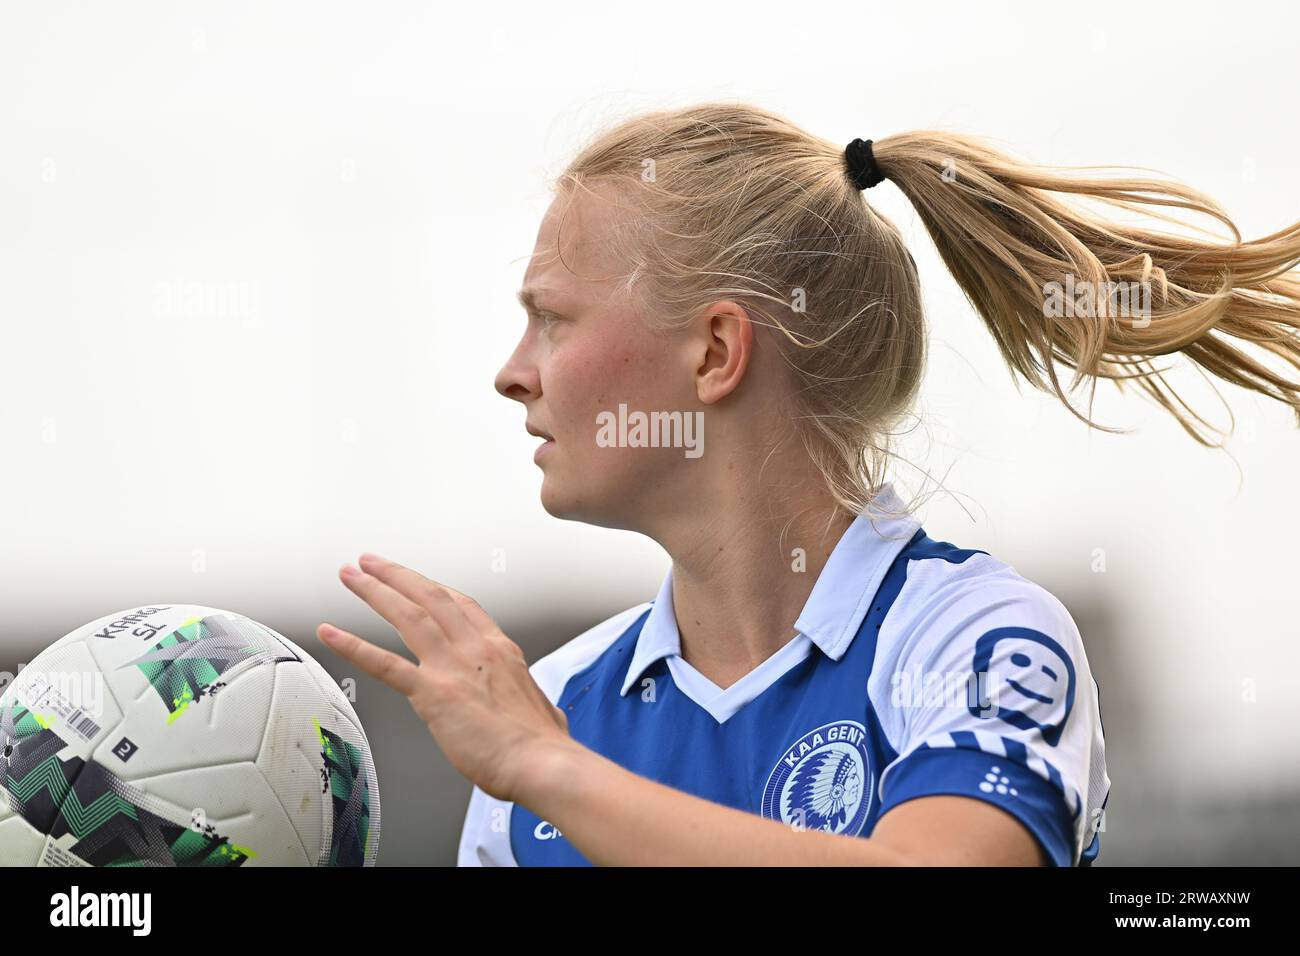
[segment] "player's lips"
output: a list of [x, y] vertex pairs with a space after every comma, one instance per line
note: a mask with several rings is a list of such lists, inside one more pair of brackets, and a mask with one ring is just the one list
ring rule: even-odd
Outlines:
[[536, 428], [530, 423], [526, 423], [526, 429], [529, 434], [545, 439], [535, 452], [534, 457], [535, 462], [539, 460], [545, 452], [551, 449], [555, 444], [554, 438], [548, 434]]

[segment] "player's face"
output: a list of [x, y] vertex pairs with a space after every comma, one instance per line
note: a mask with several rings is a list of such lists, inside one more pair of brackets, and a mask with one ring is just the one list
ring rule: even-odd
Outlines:
[[[559, 194], [544, 217], [522, 287], [535, 295], [519, 345], [496, 376], [495, 389], [525, 405], [527, 424], [554, 440], [542, 446], [535, 459], [543, 474], [541, 502], [551, 515], [612, 527], [643, 529], [650, 514], [667, 506], [675, 489], [680, 490], [687, 466], [694, 463], [680, 448], [610, 446], [600, 443], [602, 415], [618, 418], [620, 404], [631, 412], [685, 411], [699, 407], [682, 350], [675, 353], [669, 340], [652, 329], [623, 288], [629, 266], [615, 258], [608, 231], [630, 213], [580, 191]], [[618, 194], [595, 187], [603, 195], [618, 201]]]

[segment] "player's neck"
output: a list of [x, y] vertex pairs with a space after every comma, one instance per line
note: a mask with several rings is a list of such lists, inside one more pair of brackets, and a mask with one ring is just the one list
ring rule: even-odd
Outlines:
[[854, 517], [826, 496], [814, 495], [808, 504], [783, 517], [750, 514], [734, 500], [720, 506], [704, 528], [673, 555], [673, 602], [681, 639], [681, 653], [686, 662], [721, 688], [729, 687], [787, 644], [795, 636], [794, 625], [829, 557]]

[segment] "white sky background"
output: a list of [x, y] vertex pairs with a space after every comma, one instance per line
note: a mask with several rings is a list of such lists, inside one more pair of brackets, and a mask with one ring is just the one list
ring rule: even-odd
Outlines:
[[[0, 4], [0, 608], [5, 624], [48, 641], [101, 614], [150, 602], [199, 601], [263, 618], [384, 628], [336, 579], [337, 566], [372, 549], [475, 595], [505, 623], [546, 607], [602, 615], [654, 596], [668, 559], [653, 541], [548, 517], [521, 406], [495, 394], [491, 381], [524, 327], [515, 296], [547, 197], [543, 184], [598, 126], [636, 110], [721, 98], [745, 98], [841, 141], [933, 126], [986, 135], [1035, 162], [1151, 166], [1219, 198], [1250, 238], [1300, 220], [1297, 8], [1274, 4], [1158, 3], [888, 5], [860, 3], [641, 4], [185, 3]], [[1091, 434], [1052, 398], [1017, 388], [899, 192], [887, 182], [866, 195], [908, 235], [924, 283], [933, 337], [920, 410], [930, 431], [906, 450], [959, 495], [935, 498], [921, 514], [930, 536], [988, 550], [1043, 585], [1107, 603], [1138, 696], [1154, 774], [1213, 790], [1255, 781], [1300, 786], [1299, 430], [1287, 409], [1221, 385], [1239, 423], [1231, 455], [1202, 449], [1147, 398], [1099, 387], [1097, 416], [1134, 434]], [[1197, 374], [1174, 380], [1220, 421], [1227, 420]], [[505, 549], [506, 574], [492, 572], [493, 549]], [[1093, 572], [1096, 548], [1105, 549], [1106, 573]]]

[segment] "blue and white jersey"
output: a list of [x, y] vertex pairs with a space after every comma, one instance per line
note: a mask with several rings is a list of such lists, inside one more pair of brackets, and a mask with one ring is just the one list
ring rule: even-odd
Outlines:
[[[929, 795], [962, 795], [994, 804], [1023, 822], [1058, 866], [1090, 865], [1098, 854], [1101, 817], [1109, 791], [1099, 699], [1076, 624], [1057, 598], [987, 553], [929, 539], [915, 516], [872, 520], [860, 514], [835, 546], [795, 626], [796, 636], [753, 671], [722, 690], [683, 660], [673, 608], [671, 569], [655, 599], [617, 614], [537, 661], [529, 670], [550, 700], [566, 713], [571, 737], [635, 773], [697, 796], [797, 826], [868, 838], [882, 815], [906, 800]], [[459, 844], [458, 865], [584, 865], [588, 862], [556, 827], [524, 807], [489, 797], [474, 787]], [[902, 510], [895, 490], [887, 483], [880, 492], [887, 508]]]

